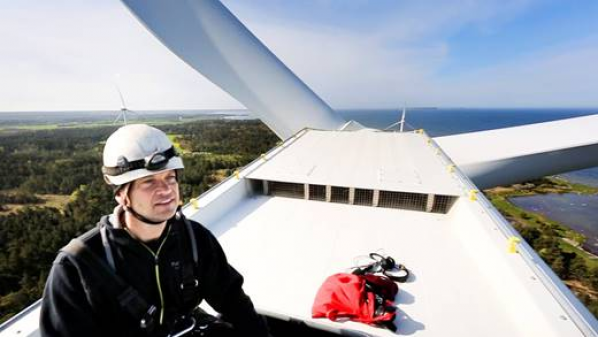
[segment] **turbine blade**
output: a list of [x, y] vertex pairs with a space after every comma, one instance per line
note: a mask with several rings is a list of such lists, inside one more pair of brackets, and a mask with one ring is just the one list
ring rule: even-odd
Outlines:
[[118, 85], [115, 82], [115, 87], [119, 95], [121, 102], [122, 105], [121, 108], [126, 109], [126, 106], [124, 98], [120, 89]]
[[227, 92], [254, 113], [280, 137], [284, 139], [306, 127], [335, 130], [341, 127], [346, 121], [334, 111], [288, 68], [242, 24], [228, 9], [217, 0], [178, 1], [174, 2], [155, 0], [123, 0], [124, 3], [139, 20], [165, 45], [173, 52], [192, 67]]
[[587, 116], [500, 129], [468, 133], [435, 138], [435, 140], [460, 169], [480, 188], [485, 188], [521, 182], [550, 175], [598, 166], [598, 115]]

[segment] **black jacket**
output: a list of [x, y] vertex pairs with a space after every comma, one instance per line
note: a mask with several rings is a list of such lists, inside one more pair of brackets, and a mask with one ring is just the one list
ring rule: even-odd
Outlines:
[[[134, 320], [123, 310], [114, 296], [109, 296], [104, 284], [105, 280], [98, 280], [97, 274], [72, 256], [60, 253], [54, 263], [48, 278], [42, 302], [40, 328], [42, 336], [148, 336], [139, 327], [139, 321]], [[106, 226], [114, 254], [116, 269], [120, 277], [136, 289], [143, 298], [161, 310], [164, 302], [164, 325], [153, 336], [165, 335], [168, 323], [181, 314], [182, 302], [180, 288], [182, 280], [182, 265], [186, 254], [191, 254], [190, 240], [183, 221], [170, 220], [159, 241], [147, 244], [155, 253], [160, 243], [164, 240], [158, 259], [160, 286], [158, 286], [154, 256], [125, 230], [113, 228], [105, 215], [98, 224]], [[195, 236], [199, 258], [198, 275], [200, 294], [199, 302], [204, 299], [239, 331], [248, 336], [268, 336], [267, 329], [263, 321], [256, 313], [250, 298], [242, 291], [243, 278], [227, 261], [223, 250], [211, 232], [199, 224], [191, 221]], [[106, 261], [99, 231], [96, 227], [80, 237], [90, 250]]]

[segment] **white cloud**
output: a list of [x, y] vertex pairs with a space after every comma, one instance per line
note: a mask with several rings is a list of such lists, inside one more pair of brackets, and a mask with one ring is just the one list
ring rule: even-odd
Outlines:
[[154, 109], [212, 107], [220, 108], [239, 107], [240, 105], [225, 93], [192, 70], [171, 53], [146, 31], [119, 2], [109, 5], [96, 5], [94, 1], [63, 1], [46, 5], [37, 2], [0, 10], [0, 39], [4, 46], [0, 59], [0, 111], [23, 110], [71, 110], [84, 109], [95, 110], [120, 108], [120, 100], [112, 82], [118, 82], [131, 109]]
[[598, 98], [595, 93], [597, 72], [592, 66], [596, 57], [595, 41], [571, 41], [565, 46], [559, 46], [510, 59], [504, 59], [485, 69], [466, 69], [448, 78], [440, 72], [449, 54], [450, 46], [446, 39], [465, 27], [488, 33], [516, 18], [534, 5], [533, 1], [523, 0], [507, 1], [413, 2], [398, 4], [394, 13], [376, 13], [386, 20], [359, 32], [358, 26], [332, 26], [324, 22], [308, 24], [304, 21], [264, 20], [269, 14], [267, 8], [258, 12], [244, 2], [232, 3], [253, 31], [288, 65], [333, 107], [398, 107], [405, 101], [414, 106], [487, 106], [491, 107], [514, 106], [598, 106]]
[[[598, 39], [577, 42], [498, 63], [484, 69], [473, 69], [446, 77], [440, 71], [450, 55], [451, 47], [449, 38], [463, 29], [492, 32], [534, 7], [533, 0], [441, 1], [411, 2], [322, 0], [304, 3], [306, 13], [291, 13], [283, 0], [263, 0], [256, 3], [230, 0], [225, 2], [238, 17], [303, 80], [334, 107], [398, 107], [406, 100], [409, 105], [468, 106], [539, 106], [598, 105], [598, 97], [595, 93], [597, 72], [592, 66], [597, 55], [595, 46]], [[29, 1], [9, 2], [0, 6], [0, 40], [3, 46], [0, 56], [0, 110], [118, 109], [120, 102], [112, 83], [118, 81], [130, 109], [209, 108], [240, 108], [236, 101], [179, 60], [146, 31], [120, 3], [76, 0], [65, 0], [55, 2]], [[116, 81], [115, 73], [122, 74]]]

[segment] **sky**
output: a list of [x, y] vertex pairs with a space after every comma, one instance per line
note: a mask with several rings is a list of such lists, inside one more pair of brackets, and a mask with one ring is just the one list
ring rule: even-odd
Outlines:
[[[223, 0], [224, 4], [297, 75], [333, 108], [395, 108], [404, 106], [478, 107], [598, 107], [598, 6], [598, 0], [466, 0], [461, 1], [343, 0]], [[150, 34], [118, 0], [73, 0], [0, 0], [0, 111], [118, 110], [122, 106], [116, 87], [122, 91], [128, 108], [134, 110], [184, 109], [243, 109], [241, 104], [181, 61]]]

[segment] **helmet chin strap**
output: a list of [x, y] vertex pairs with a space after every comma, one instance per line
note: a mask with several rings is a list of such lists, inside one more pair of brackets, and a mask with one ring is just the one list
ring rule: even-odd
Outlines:
[[124, 211], [129, 213], [134, 216], [137, 220], [150, 225], [159, 225], [170, 219], [162, 221], [157, 221], [151, 220], [135, 211], [132, 206], [127, 206], [127, 204], [132, 204], [129, 198], [129, 193], [130, 183], [126, 183], [122, 188], [123, 195], [122, 206]]
[[132, 207], [127, 206], [123, 206], [124, 210], [132, 215], [138, 220], [144, 223], [146, 223], [152, 225], [158, 225], [163, 223], [168, 220], [160, 221], [154, 221], [149, 219], [135, 211]]

